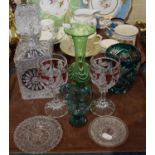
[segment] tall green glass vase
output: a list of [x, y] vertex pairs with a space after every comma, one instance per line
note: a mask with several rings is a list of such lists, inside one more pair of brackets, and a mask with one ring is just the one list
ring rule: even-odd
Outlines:
[[75, 61], [69, 68], [69, 77], [74, 81], [79, 84], [83, 84], [87, 82], [89, 79], [89, 66], [85, 61], [86, 52], [86, 48], [87, 44], [88, 36], [92, 35], [96, 30], [94, 26], [83, 24], [74, 24], [69, 28], [65, 29], [65, 33], [73, 37], [72, 38], [74, 43], [75, 55]]
[[82, 24], [74, 24], [69, 28], [65, 29], [65, 33], [73, 37], [72, 38], [74, 43], [75, 55], [75, 62], [72, 63], [69, 67], [69, 79], [73, 82], [68, 83], [64, 86], [62, 87], [61, 91], [65, 96], [67, 103], [68, 109], [71, 115], [70, 119], [69, 121], [72, 126], [76, 127], [80, 127], [86, 124], [87, 122], [86, 114], [89, 110], [89, 103], [91, 96], [92, 92], [91, 87], [89, 84], [90, 79], [89, 72], [89, 64], [86, 63], [85, 59], [86, 53], [86, 49], [88, 37], [89, 36], [96, 32], [96, 28], [90, 25]]
[[81, 37], [74, 36], [72, 37], [73, 39], [75, 50], [75, 62], [70, 66], [69, 71], [70, 79], [71, 79], [77, 82], [78, 83], [84, 83], [89, 80], [89, 65], [85, 62], [85, 58], [86, 48], [88, 38], [87, 36]]

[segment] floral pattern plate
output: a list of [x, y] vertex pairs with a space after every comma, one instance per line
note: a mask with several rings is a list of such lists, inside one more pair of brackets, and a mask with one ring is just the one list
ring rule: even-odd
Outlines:
[[121, 9], [123, 2], [122, 4], [122, 0], [96, 0], [98, 1], [94, 0], [90, 0], [89, 5], [89, 7], [92, 9], [94, 9], [101, 12], [99, 13], [105, 16], [111, 17], [111, 18], [116, 16], [120, 9]]
[[91, 139], [98, 144], [105, 147], [115, 147], [121, 145], [127, 139], [128, 135], [128, 129], [125, 123], [120, 119], [116, 117], [110, 116], [105, 116], [103, 117], [99, 117], [93, 120], [89, 127], [89, 134]]
[[122, 0], [123, 4], [121, 8], [116, 16], [117, 18], [126, 19], [129, 14], [130, 11], [132, 6], [132, 0]]
[[[66, 1], [67, 2], [62, 4], [61, 0], [55, 0], [56, 1], [58, 1], [54, 4], [55, 6], [55, 7], [54, 11], [48, 10], [50, 8], [49, 6], [45, 6], [52, 2], [54, 2], [55, 1], [53, 0], [32, 0], [32, 2], [41, 5], [43, 9], [41, 9], [41, 18], [46, 19], [51, 19], [55, 21], [56, 25], [61, 26], [64, 21], [64, 17], [67, 12], [68, 11], [72, 13], [76, 10], [80, 8], [92, 8], [91, 1], [92, 1], [99, 3], [97, 2], [102, 0], [66, 0]], [[117, 12], [117, 14], [112, 16], [115, 17], [125, 19], [128, 15], [130, 11], [132, 4], [132, 0], [121, 0], [120, 4], [121, 4], [119, 8], [113, 12], [112, 13], [112, 14]], [[59, 10], [60, 6], [62, 10], [60, 14], [59, 11]], [[44, 2], [41, 4], [42, 1], [47, 1], [45, 2]], [[107, 0], [103, 0], [104, 1], [109, 1]], [[58, 11], [58, 15], [56, 15], [57, 13]], [[62, 5], [66, 4], [65, 5], [65, 6]], [[113, 5], [112, 5], [113, 7], [115, 6]], [[117, 5], [116, 9], [118, 7]], [[57, 7], [58, 9], [58, 10], [56, 9]], [[47, 12], [46, 10], [47, 7]], [[68, 8], [67, 10], [65, 9]], [[111, 0], [113, 1], [115, 0]], [[69, 2], [69, 6], [68, 4]], [[49, 5], [51, 6], [51, 4]], [[70, 18], [69, 16], [68, 18]]]
[[[121, 1], [121, 6], [116, 12], [118, 13], [114, 16], [113, 14], [113, 17], [119, 18], [126, 19], [131, 9], [132, 5], [132, 0], [121, 0], [122, 2]], [[81, 7], [93, 8], [91, 2], [92, 1], [96, 2], [96, 0], [81, 0], [83, 1]], [[109, 1], [107, 0], [102, 0], [105, 1]]]
[[43, 153], [47, 152], [51, 149], [55, 148], [60, 142], [62, 138], [63, 132], [62, 128], [58, 121], [54, 119], [44, 116], [36, 116], [29, 118], [20, 123], [16, 128], [14, 132], [14, 141], [17, 147], [24, 152], [32, 154]]

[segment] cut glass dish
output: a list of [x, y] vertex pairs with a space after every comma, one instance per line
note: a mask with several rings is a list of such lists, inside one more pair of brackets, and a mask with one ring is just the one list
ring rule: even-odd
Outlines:
[[43, 153], [47, 152], [50, 150], [55, 148], [60, 142], [62, 138], [63, 132], [62, 128], [58, 121], [45, 116], [35, 116], [30, 118], [29, 118], [20, 123], [16, 128], [14, 134], [14, 141], [17, 147], [24, 152], [32, 154]]
[[120, 119], [116, 117], [110, 116], [105, 116], [103, 117], [99, 117], [97, 118], [90, 124], [89, 129], [89, 134], [91, 139], [96, 143], [102, 146], [107, 147], [115, 147], [120, 145], [124, 143], [128, 136], [128, 129], [125, 123]]

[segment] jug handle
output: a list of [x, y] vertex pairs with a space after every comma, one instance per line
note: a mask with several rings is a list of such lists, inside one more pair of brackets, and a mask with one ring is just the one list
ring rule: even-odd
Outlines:
[[100, 44], [98, 43], [102, 40], [102, 36], [98, 34], [95, 36], [99, 38], [99, 41], [94, 42], [94, 44]]

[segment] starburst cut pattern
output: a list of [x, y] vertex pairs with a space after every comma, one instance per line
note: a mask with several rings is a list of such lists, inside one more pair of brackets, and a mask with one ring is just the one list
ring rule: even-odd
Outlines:
[[39, 91], [44, 89], [45, 87], [45, 83], [42, 82], [39, 77], [38, 70], [35, 68], [31, 68], [33, 69], [28, 69], [22, 76], [22, 82], [25, 87], [31, 90], [35, 91]]

